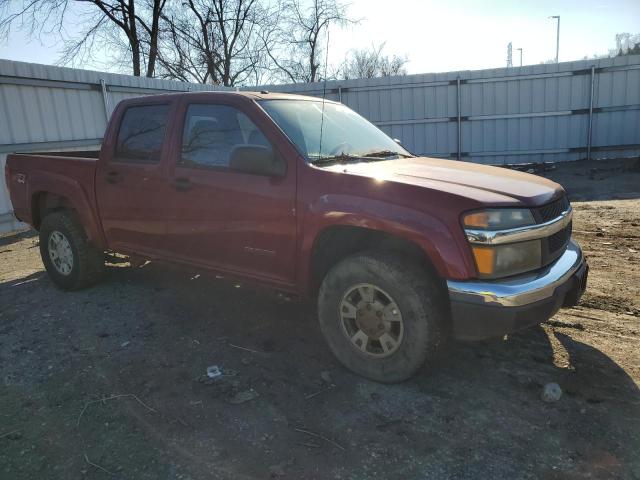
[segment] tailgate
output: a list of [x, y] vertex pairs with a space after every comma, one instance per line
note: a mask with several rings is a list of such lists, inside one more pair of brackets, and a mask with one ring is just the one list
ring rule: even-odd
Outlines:
[[5, 170], [5, 178], [11, 202], [13, 206], [14, 213], [17, 218], [22, 221], [28, 220], [28, 205], [27, 196], [26, 173], [18, 172], [12, 165], [16, 163], [12, 155], [8, 155]]

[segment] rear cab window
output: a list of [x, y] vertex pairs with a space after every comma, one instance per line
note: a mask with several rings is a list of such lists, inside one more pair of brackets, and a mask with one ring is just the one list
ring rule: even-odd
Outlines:
[[154, 164], [160, 162], [169, 117], [170, 105], [166, 104], [131, 106], [125, 110], [120, 123], [113, 160], [117, 162]]

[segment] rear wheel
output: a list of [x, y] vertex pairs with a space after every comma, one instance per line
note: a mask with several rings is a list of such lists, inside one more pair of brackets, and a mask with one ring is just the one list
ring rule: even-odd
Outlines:
[[52, 281], [60, 288], [64, 290], [73, 290], [83, 288], [98, 282], [101, 278], [104, 270], [104, 253], [98, 250], [90, 244], [80, 223], [74, 213], [69, 211], [57, 211], [49, 214], [44, 218], [40, 227], [40, 251], [43, 263]]
[[322, 331], [333, 353], [349, 369], [372, 380], [388, 383], [403, 381], [415, 374], [422, 365], [433, 360], [445, 339], [447, 311], [445, 307], [446, 292], [436, 278], [410, 260], [393, 253], [381, 252], [368, 252], [348, 257], [332, 268], [323, 281], [318, 298], [319, 318]]

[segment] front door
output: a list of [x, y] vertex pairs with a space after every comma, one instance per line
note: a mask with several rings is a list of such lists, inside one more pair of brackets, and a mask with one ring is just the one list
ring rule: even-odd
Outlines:
[[166, 173], [162, 159], [167, 127], [171, 106], [167, 104], [130, 105], [122, 114], [113, 152], [103, 152], [104, 156], [96, 173], [96, 193], [101, 220], [109, 248], [123, 252], [156, 255], [165, 251], [166, 215], [164, 204], [168, 189]]
[[167, 244], [172, 255], [194, 264], [201, 264], [232, 273], [289, 284], [294, 282], [296, 239], [295, 202], [295, 165], [290, 164], [284, 175], [274, 176], [244, 173], [234, 170], [230, 164], [232, 153], [238, 146], [259, 145], [273, 150], [269, 141], [247, 114], [232, 105], [207, 103], [183, 105], [183, 126], [173, 169], [169, 174], [171, 190], [167, 224]]

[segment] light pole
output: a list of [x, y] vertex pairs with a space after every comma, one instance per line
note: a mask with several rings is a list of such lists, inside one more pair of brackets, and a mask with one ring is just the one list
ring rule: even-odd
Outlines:
[[560, 25], [560, 16], [558, 15], [556, 16], [550, 16], [549, 18], [557, 19], [557, 29], [556, 48], [556, 52], [555, 63], [558, 63], [559, 59], [559, 45]]
[[520, 55], [520, 67], [524, 66], [523, 65], [523, 49], [521, 48], [517, 48], [518, 51], [519, 49]]

